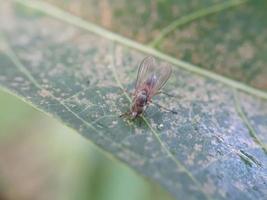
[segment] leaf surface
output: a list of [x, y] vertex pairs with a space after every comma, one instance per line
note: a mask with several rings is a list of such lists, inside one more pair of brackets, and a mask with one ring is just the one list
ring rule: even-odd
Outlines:
[[267, 4], [265, 0], [160, 0], [137, 0], [133, 1], [123, 0], [102, 0], [98, 1], [94, 0], [80, 0], [70, 1], [60, 0], [56, 1], [50, 0], [46, 0], [84, 19], [88, 20], [145, 44], [149, 44], [163, 52], [176, 58], [184, 60], [200, 67], [242, 82], [267, 92], [267, 83], [266, 79], [267, 75], [266, 61], [267, 48], [265, 44], [267, 40], [267, 13], [266, 15]]
[[[1, 32], [0, 47], [0, 85], [44, 112], [56, 117], [94, 143], [121, 160], [142, 174], [158, 182], [170, 192], [177, 199], [266, 199], [266, 185], [267, 159], [266, 154], [267, 132], [267, 98], [265, 93], [233, 81], [206, 73], [200, 72], [190, 65], [160, 53], [154, 50], [112, 33], [48, 4], [41, 1], [18, 0], [1, 2], [0, 11], [0, 28]], [[130, 98], [123, 89], [132, 87], [135, 79], [139, 62], [146, 56], [151, 54], [159, 58], [158, 62], [170, 62], [173, 66], [173, 73], [165, 88], [166, 91], [178, 96], [174, 98], [159, 96], [154, 99], [161, 104], [177, 111], [177, 115], [162, 111], [156, 107], [150, 106], [144, 116], [134, 121], [128, 121], [117, 116], [128, 110], [130, 106]]]

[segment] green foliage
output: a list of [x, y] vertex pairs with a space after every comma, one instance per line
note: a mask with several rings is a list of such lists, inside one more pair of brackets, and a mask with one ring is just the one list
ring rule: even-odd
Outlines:
[[[25, 0], [18, 0], [11, 2], [7, 2], [0, 6], [1, 14], [6, 18], [1, 18], [0, 28], [3, 36], [0, 43], [1, 51], [0, 57], [1, 65], [0, 84], [37, 108], [57, 118], [105, 150], [135, 169], [140, 173], [158, 182], [178, 199], [264, 199], [266, 184], [266, 164], [267, 98], [267, 93], [200, 69], [192, 65], [168, 56], [148, 47], [119, 36], [74, 16], [47, 3]], [[154, 107], [149, 108], [145, 116], [135, 121], [128, 121], [117, 116], [129, 109], [130, 97], [122, 89], [129, 87], [134, 80], [137, 70], [137, 65], [148, 53], [160, 58], [159, 62], [171, 62], [174, 66], [173, 74], [165, 89], [177, 96], [183, 96], [172, 98], [162, 97], [155, 100], [168, 107], [177, 110], [177, 115], [164, 112]], [[29, 9], [39, 10], [45, 15], [37, 15], [17, 9], [16, 4], [22, 4]]]
[[266, 61], [267, 48], [265, 44], [267, 39], [267, 13], [266, 15], [267, 4], [265, 0], [160, 0], [137, 0], [133, 1], [125, 0], [103, 0], [99, 1], [91, 0], [78, 0], [65, 3], [61, 0], [56, 1], [52, 0], [45, 0], [65, 9], [75, 15], [128, 37], [132, 39], [155, 47], [161, 51], [176, 58], [181, 59], [203, 68], [245, 83], [254, 87], [267, 91], [267, 83], [266, 79], [267, 75]]

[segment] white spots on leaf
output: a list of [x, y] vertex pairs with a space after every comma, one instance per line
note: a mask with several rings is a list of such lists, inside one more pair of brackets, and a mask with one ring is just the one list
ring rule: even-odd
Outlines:
[[191, 154], [187, 156], [187, 158], [185, 162], [187, 165], [192, 166], [194, 164], [195, 156], [196, 158], [196, 153], [194, 152], [192, 153]]
[[210, 143], [213, 145], [217, 145], [219, 141], [217, 138], [213, 138], [215, 139], [212, 139]]
[[213, 184], [212, 180], [208, 179], [208, 181], [204, 183], [203, 184], [203, 190], [204, 190], [206, 194], [213, 195], [216, 191], [216, 187], [214, 183]]
[[48, 75], [51, 77], [59, 75], [63, 73], [65, 69], [65, 66], [61, 63], [57, 63], [56, 66], [49, 70]]
[[195, 144], [194, 146], [194, 150], [200, 152], [202, 150], [203, 146], [200, 144]]
[[179, 135], [179, 133], [174, 129], [171, 130], [171, 129], [168, 130], [167, 128], [164, 134], [165, 134], [169, 137], [168, 138], [172, 139], [170, 138], [177, 138]]
[[244, 59], [248, 60], [253, 58], [255, 55], [255, 50], [252, 44], [251, 44], [247, 42], [245, 43], [241, 46], [238, 48], [238, 52], [241, 58]]
[[46, 84], [49, 83], [49, 80], [45, 78], [41, 80], [43, 81], [42, 82]]
[[[140, 128], [135, 128], [135, 130], [134, 134], [136, 135], [140, 135], [144, 134], [143, 130]], [[132, 123], [131, 121], [130, 123]]]
[[76, 96], [72, 98], [71, 101], [76, 103], [82, 106], [83, 105], [89, 106], [87, 105], [92, 104], [88, 98], [84, 97], [79, 98], [79, 96]]
[[23, 79], [25, 78], [21, 77], [18, 76], [14, 78], [14, 81], [19, 82], [23, 82], [25, 80]]
[[246, 186], [240, 182], [238, 181], [234, 183], [235, 187], [236, 187], [241, 191], [245, 191], [246, 190]]
[[117, 120], [113, 120], [109, 126], [109, 128], [113, 128], [117, 126], [118, 125], [118, 121]]
[[157, 128], [158, 126], [158, 124], [153, 121], [155, 120], [151, 119], [150, 118], [150, 123], [153, 128]]
[[57, 42], [62, 43], [67, 42], [73, 38], [77, 33], [77, 29], [74, 28], [69, 26], [69, 27], [64, 30], [64, 34], [58, 34]]
[[157, 129], [163, 129], [164, 125], [161, 123], [160, 124], [159, 123], [157, 127], [159, 128]]
[[42, 51], [38, 51], [37, 49], [35, 50], [30, 51], [32, 52], [22, 52], [18, 53], [19, 57], [23, 58], [23, 60], [30, 62], [32, 67], [36, 67], [40, 65], [40, 64], [43, 60], [43, 55]]
[[118, 121], [112, 121], [112, 122], [113, 125], [117, 125], [118, 123]]
[[49, 84], [43, 84], [42, 87], [46, 89], [50, 89], [51, 88]]
[[41, 97], [45, 98], [51, 96], [51, 94], [48, 90], [44, 89], [43, 89], [38, 92]]
[[29, 44], [31, 40], [31, 39], [28, 35], [24, 34], [20, 34], [22, 35], [18, 35], [18, 37], [16, 41], [16, 44], [20, 46], [24, 46], [29, 45]]
[[195, 115], [194, 117], [193, 115], [192, 122], [193, 124], [197, 124], [201, 122], [201, 117], [199, 115]]

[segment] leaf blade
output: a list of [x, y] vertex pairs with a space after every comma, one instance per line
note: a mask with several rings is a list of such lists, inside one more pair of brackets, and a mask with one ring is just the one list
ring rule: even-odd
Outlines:
[[[51, 113], [107, 151], [111, 152], [119, 158], [126, 162], [141, 173], [158, 181], [177, 197], [183, 197], [189, 199], [207, 199], [215, 197], [219, 199], [225, 199], [224, 192], [228, 192], [232, 200], [236, 197], [229, 187], [238, 186], [236, 178], [241, 174], [240, 170], [231, 177], [227, 177], [223, 180], [216, 176], [216, 171], [225, 167], [225, 163], [220, 161], [221, 154], [230, 156], [225, 158], [229, 165], [222, 173], [226, 176], [230, 169], [236, 165], [246, 172], [246, 177], [241, 177], [241, 184], [249, 177], [259, 187], [259, 191], [249, 194], [245, 191], [239, 191], [238, 195], [248, 198], [263, 195], [263, 175], [266, 165], [261, 168], [251, 165], [255, 178], [248, 174], [247, 164], [240, 160], [236, 151], [242, 150], [243, 152], [252, 151], [251, 155], [262, 164], [265, 160], [265, 155], [261, 148], [250, 138], [248, 130], [233, 108], [234, 103], [231, 90], [220, 83], [182, 70], [176, 69], [167, 89], [184, 94], [187, 99], [161, 99], [163, 103], [178, 108], [179, 116], [175, 116], [160, 112], [156, 109], [151, 107], [143, 121], [128, 123], [116, 117], [129, 106], [127, 99], [121, 98], [119, 86], [127, 85], [131, 80], [127, 77], [134, 77], [136, 70], [135, 66], [144, 54], [101, 37], [86, 32], [46, 16], [36, 17], [29, 16], [25, 18], [8, 15], [11, 25], [2, 25], [1, 28], [5, 34], [10, 47], [9, 51], [5, 50], [1, 52], [1, 61], [7, 59], [1, 65], [2, 72], [0, 78], [1, 85], [24, 97], [28, 100], [47, 112]], [[266, 103], [258, 98], [251, 102], [249, 95], [241, 92], [246, 102], [245, 108], [252, 105], [258, 104], [257, 111], [263, 119], [266, 115]], [[60, 35], [62, 31], [71, 35], [62, 39]], [[221, 183], [212, 189], [208, 187], [217, 181]], [[239, 138], [235, 138], [235, 130], [240, 134]], [[47, 32], [43, 27], [54, 27]], [[87, 80], [88, 76], [91, 82], [88, 89]], [[262, 130], [258, 129], [260, 133], [267, 129], [265, 125]], [[222, 141], [214, 139], [218, 137], [223, 137]], [[221, 192], [219, 188], [220, 184], [224, 186]], [[233, 125], [233, 130], [227, 131]], [[199, 186], [200, 180], [204, 186]], [[116, 71], [116, 75], [110, 75]], [[197, 172], [200, 167], [204, 168]], [[159, 125], [163, 124], [163, 129]], [[250, 186], [245, 186], [250, 190]], [[216, 177], [209, 180], [212, 176]], [[231, 184], [227, 185], [228, 180]]]

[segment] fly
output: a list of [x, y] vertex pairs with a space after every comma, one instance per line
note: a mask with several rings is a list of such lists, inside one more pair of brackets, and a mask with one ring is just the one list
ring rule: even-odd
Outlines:
[[[139, 116], [145, 111], [149, 104], [152, 104], [152, 97], [160, 93], [160, 91], [170, 77], [172, 72], [172, 69], [170, 65], [163, 65], [165, 66], [155, 64], [155, 59], [151, 56], [147, 56], [149, 57], [144, 58], [142, 62], [140, 63], [139, 67], [135, 86], [135, 90], [133, 94], [132, 103], [130, 110], [130, 111], [123, 114], [121, 116], [127, 115], [134, 119]], [[153, 104], [173, 113], [177, 113], [176, 112], [165, 108], [162, 106], [158, 104], [153, 103]]]

